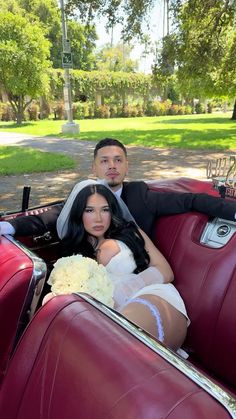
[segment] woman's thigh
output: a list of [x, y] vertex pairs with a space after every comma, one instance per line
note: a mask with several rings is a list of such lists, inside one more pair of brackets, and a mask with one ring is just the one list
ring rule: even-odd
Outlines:
[[132, 301], [121, 310], [122, 314], [140, 327], [147, 331], [152, 335], [165, 343], [169, 347], [176, 350], [183, 344], [187, 331], [187, 320], [185, 316], [161, 297], [153, 295], [146, 294], [140, 296]]

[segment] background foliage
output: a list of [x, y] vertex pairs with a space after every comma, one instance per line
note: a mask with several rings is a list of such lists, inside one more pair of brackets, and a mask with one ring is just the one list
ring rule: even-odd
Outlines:
[[[142, 116], [144, 114], [162, 114], [170, 101], [167, 113], [185, 113], [191, 110], [211, 112], [213, 108], [212, 101], [216, 98], [225, 103], [235, 101], [232, 119], [236, 119], [236, 0], [165, 0], [157, 4], [167, 10], [168, 29], [162, 40], [154, 46], [149, 33], [149, 20], [158, 0], [85, 0], [67, 0], [68, 20], [68, 36], [71, 42], [74, 69], [71, 73], [75, 114], [84, 117]], [[10, 12], [15, 18], [15, 27], [19, 29], [20, 21], [24, 22], [25, 28], [34, 28], [42, 31], [37, 38], [27, 29], [25, 31], [35, 44], [38, 42], [38, 55], [44, 45], [44, 57], [39, 63], [39, 76], [44, 66], [44, 80], [39, 78], [36, 90], [32, 89], [32, 82], [28, 78], [29, 68], [25, 64], [32, 56], [32, 66], [34, 70], [35, 54], [29, 55], [29, 41], [20, 44], [21, 36], [16, 36], [13, 28], [8, 32], [9, 38], [7, 42], [4, 30], [0, 33], [1, 57], [7, 57], [1, 60], [1, 70], [8, 67], [7, 56], [11, 69], [10, 56], [19, 58], [14, 75], [15, 83], [7, 83], [6, 70], [4, 78], [0, 79], [2, 93], [6, 92], [18, 122], [27, 117], [23, 110], [31, 103], [28, 112], [30, 118], [46, 117], [53, 113], [58, 117], [64, 117], [64, 106], [62, 102], [63, 82], [63, 72], [61, 68], [61, 13], [58, 0], [0, 0], [0, 11], [4, 14]], [[106, 45], [98, 51], [95, 50], [97, 36], [95, 26], [95, 18], [106, 17], [108, 27], [112, 34], [117, 23], [122, 23], [122, 43], [115, 45]], [[145, 55], [151, 49], [155, 50], [155, 58], [152, 68], [152, 77], [137, 72], [137, 63], [130, 58], [132, 39], [137, 39], [145, 45]], [[50, 77], [50, 90], [47, 81], [49, 66], [57, 70]], [[7, 104], [1, 112], [6, 119], [11, 117]], [[21, 97], [14, 87], [25, 86]], [[16, 42], [18, 37], [18, 48], [9, 45], [9, 41]], [[41, 90], [40, 102], [32, 101], [38, 98]]]
[[24, 17], [15, 15], [10, 12], [0, 13], [0, 84], [7, 95], [11, 104], [18, 123], [21, 123], [24, 110], [29, 104], [34, 97], [38, 97], [48, 91], [49, 83], [48, 71], [49, 65], [49, 43], [44, 36], [42, 28], [38, 24], [31, 25]]

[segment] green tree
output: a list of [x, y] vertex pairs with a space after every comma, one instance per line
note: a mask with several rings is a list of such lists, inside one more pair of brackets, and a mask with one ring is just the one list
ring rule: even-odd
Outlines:
[[100, 50], [97, 54], [97, 69], [101, 71], [105, 70], [106, 71], [116, 71], [133, 72], [138, 69], [138, 64], [137, 60], [130, 59], [131, 50], [132, 52], [132, 47], [128, 45], [123, 43], [124, 44], [118, 44], [115, 46], [111, 46], [107, 44], [103, 47]]
[[142, 37], [143, 33], [143, 27], [147, 28], [150, 14], [157, 0], [85, 0], [67, 0], [67, 9], [70, 14], [79, 13], [80, 20], [89, 25], [97, 17], [105, 16], [107, 19], [107, 27], [111, 28], [118, 23], [122, 23], [123, 28], [122, 33], [122, 38], [126, 41], [138, 36]]
[[[47, 34], [47, 37], [51, 43], [50, 56], [54, 68], [61, 68], [62, 64], [62, 59], [61, 55], [62, 51], [62, 39], [61, 16], [61, 11], [58, 5], [58, 0], [18, 0], [21, 5], [29, 16], [29, 12], [32, 19], [37, 19], [43, 24]], [[96, 45], [95, 42], [97, 38], [95, 27], [89, 25], [85, 26], [81, 24], [74, 19], [70, 19], [67, 23], [67, 34], [70, 41], [72, 53], [73, 53], [73, 64], [74, 68], [79, 68], [85, 70], [89, 70], [94, 68], [95, 57], [93, 53]]]
[[[23, 16], [32, 23], [36, 23], [40, 24], [43, 28], [44, 34], [50, 42], [50, 59], [52, 62], [54, 67], [61, 67], [61, 43], [62, 45], [61, 18], [60, 11], [57, 0], [8, 0], [7, 2], [4, 0], [0, 0], [0, 11], [9, 11], [17, 15]], [[58, 61], [58, 55], [60, 58]]]
[[0, 0], [0, 10], [1, 12], [5, 12], [9, 11], [15, 14], [19, 13], [21, 12], [21, 8], [19, 4], [18, 0], [8, 0], [7, 2], [4, 0]]
[[[178, 71], [178, 78], [180, 89], [185, 96], [192, 97], [210, 97], [216, 95], [235, 97], [236, 91], [236, 24], [235, 20], [236, 6], [236, 2], [231, 0], [205, 0], [203, 3], [201, 0], [173, 1], [172, 5], [176, 31], [176, 52]], [[236, 100], [233, 117], [236, 120]]]
[[[61, 66], [61, 18], [60, 11], [57, 0], [17, 0], [22, 10], [22, 15], [32, 22], [40, 23], [43, 26], [45, 35], [50, 42], [50, 59], [53, 63], [53, 67]], [[57, 59], [60, 51], [60, 65]]]
[[169, 99], [176, 101], [179, 95], [174, 94], [175, 88], [176, 80], [174, 76], [176, 57], [175, 34], [169, 34], [164, 37], [159, 43], [156, 43], [155, 56], [154, 62], [152, 68], [152, 72], [155, 78], [158, 80], [162, 87], [162, 97], [164, 100]]
[[[37, 23], [43, 26], [45, 36], [50, 42], [50, 59], [52, 62], [54, 68], [61, 68], [62, 64], [62, 38], [61, 11], [57, 0], [8, 0], [7, 2], [4, 0], [0, 0], [0, 10], [5, 11], [10, 11], [15, 14], [19, 14], [23, 16], [33, 23]], [[95, 65], [95, 58], [94, 54], [97, 36], [96, 31], [94, 26], [85, 26], [73, 19], [68, 20], [68, 37], [71, 43], [71, 47], [73, 55], [73, 64], [75, 68], [79, 68], [85, 70], [93, 69]]]
[[24, 111], [33, 99], [43, 94], [45, 94], [49, 86], [49, 82], [48, 69], [50, 68], [49, 53], [49, 43], [44, 36], [42, 27], [38, 26], [36, 23], [32, 25], [28, 20], [21, 16], [12, 14], [10, 11], [5, 13], [0, 13], [0, 86], [7, 94], [15, 114], [18, 124], [22, 123]]
[[94, 69], [96, 64], [96, 58], [95, 54], [97, 34], [96, 35], [96, 30], [94, 25], [85, 26], [76, 21], [72, 20], [68, 20], [68, 37], [71, 43], [71, 49], [73, 57], [73, 68], [82, 70], [89, 71]]

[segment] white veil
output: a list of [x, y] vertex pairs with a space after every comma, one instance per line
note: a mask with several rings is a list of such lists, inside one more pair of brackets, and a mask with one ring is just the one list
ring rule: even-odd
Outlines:
[[79, 192], [88, 185], [92, 185], [101, 184], [105, 186], [110, 189], [116, 198], [119, 205], [121, 209], [123, 217], [126, 221], [131, 221], [135, 222], [135, 221], [130, 212], [128, 208], [122, 199], [116, 195], [109, 187], [105, 180], [98, 180], [88, 179], [80, 182], [75, 185], [68, 197], [57, 220], [57, 232], [60, 239], [62, 239], [66, 236], [68, 228], [68, 222], [71, 209], [75, 199]]

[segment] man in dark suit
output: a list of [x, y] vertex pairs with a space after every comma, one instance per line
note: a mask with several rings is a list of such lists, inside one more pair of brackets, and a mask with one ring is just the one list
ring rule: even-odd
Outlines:
[[[141, 181], [127, 182], [124, 181], [128, 168], [127, 151], [123, 144], [115, 139], [105, 138], [96, 145], [94, 152], [93, 171], [95, 176], [100, 179], [105, 179], [115, 194], [122, 197], [138, 225], [151, 237], [154, 221], [158, 216], [184, 213], [191, 211], [198, 211], [213, 217], [219, 217], [235, 221], [236, 211], [236, 203], [205, 194], [181, 193], [151, 191], [146, 183]], [[0, 224], [0, 234], [15, 234], [20, 236], [35, 235], [39, 235], [43, 234], [47, 231], [56, 231], [56, 222], [63, 205], [50, 208], [48, 211], [38, 215], [21, 217], [12, 220], [8, 223], [4, 222]]]

